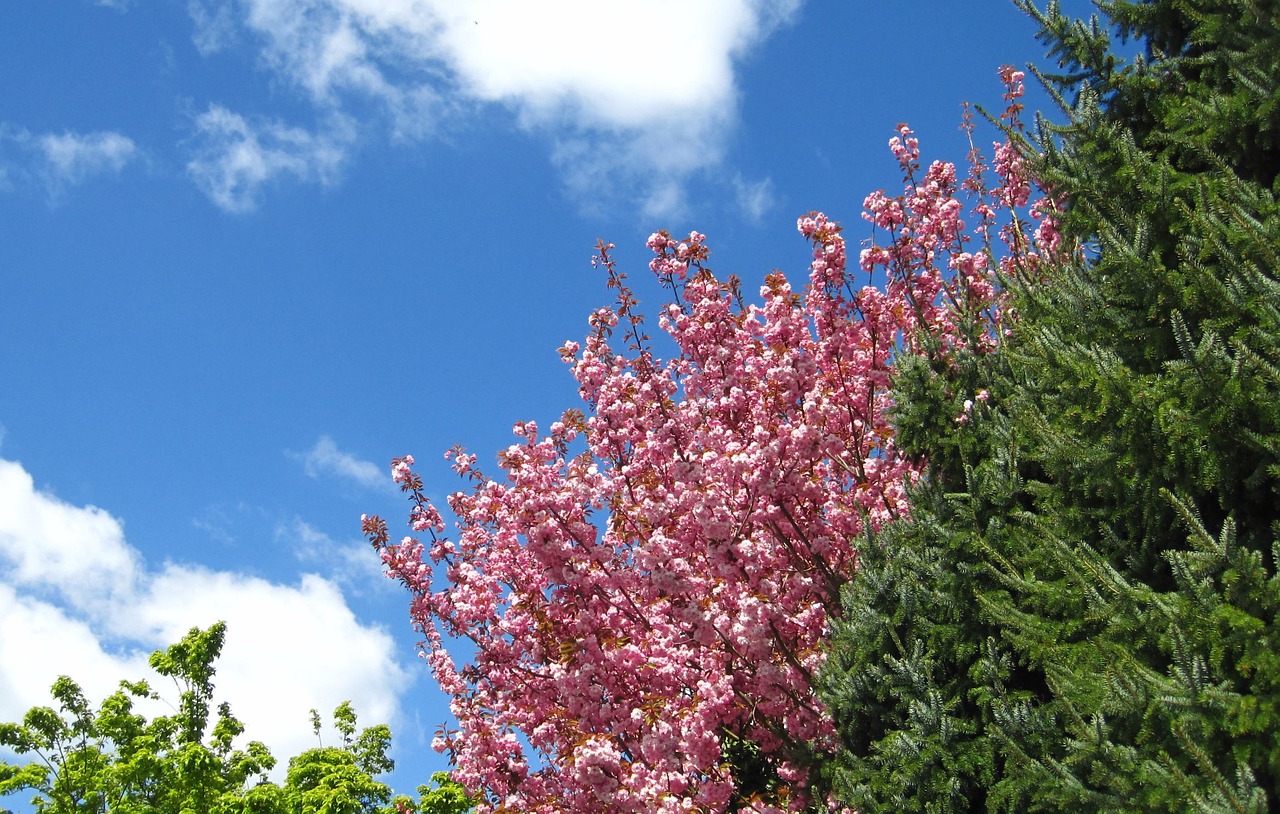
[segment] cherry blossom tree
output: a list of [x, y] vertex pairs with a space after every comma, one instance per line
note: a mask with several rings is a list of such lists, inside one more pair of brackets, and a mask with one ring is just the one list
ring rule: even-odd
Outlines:
[[[798, 229], [814, 250], [807, 283], [798, 291], [782, 272], [771, 273], [750, 302], [739, 278], [714, 276], [704, 235], [652, 234], [650, 270], [671, 295], [656, 320], [674, 352], [661, 359], [626, 276], [602, 241], [595, 258], [615, 296], [615, 304], [592, 313], [585, 342], [567, 342], [559, 351], [579, 385], [582, 403], [542, 431], [533, 421], [515, 424], [516, 442], [499, 455], [500, 478], [482, 475], [474, 455], [456, 447], [445, 456], [472, 485], [447, 497], [458, 533], [445, 536], [446, 520], [427, 498], [412, 455], [393, 461], [393, 476], [410, 498], [409, 523], [420, 536], [394, 542], [382, 518], [364, 517], [364, 529], [392, 575], [408, 587], [425, 658], [451, 701], [457, 724], [434, 742], [455, 761], [454, 779], [480, 794], [479, 812], [798, 811], [815, 804], [808, 777], [813, 759], [834, 748], [834, 728], [812, 688], [830, 618], [839, 611], [839, 588], [856, 572], [859, 542], [867, 531], [906, 515], [905, 487], [919, 476], [921, 463], [898, 454], [891, 423], [893, 362], [902, 354], [927, 354], [940, 365], [959, 347], [995, 348], [1002, 331], [1001, 275], [1028, 272], [1055, 240], [1051, 203], [1028, 204], [1033, 189], [1011, 144], [997, 145], [992, 188], [976, 150], [965, 181], [944, 161], [921, 168], [917, 140], [904, 124], [889, 143], [906, 180], [902, 195], [869, 195], [865, 215], [875, 234], [851, 269], [841, 227], [819, 212], [799, 218]], [[1005, 70], [1009, 124], [1016, 124], [1022, 74]], [[965, 231], [966, 198], [974, 226]]]

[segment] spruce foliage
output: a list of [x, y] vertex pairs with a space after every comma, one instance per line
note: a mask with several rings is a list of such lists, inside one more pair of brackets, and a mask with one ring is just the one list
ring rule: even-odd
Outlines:
[[[1280, 166], [1280, 4], [1268, 0], [1099, 2], [1105, 20], [1068, 20], [1052, 2], [1045, 9], [1017, 0], [1037, 21], [1057, 70], [1037, 73], [1065, 108], [1065, 125], [1042, 125], [1034, 150], [1040, 177], [1068, 200], [1067, 230], [1087, 251], [1040, 282], [1009, 281], [1021, 319], [1000, 352], [943, 371], [912, 361], [898, 373], [900, 445], [929, 459], [929, 474], [914, 494], [914, 518], [865, 542], [860, 571], [847, 587], [822, 690], [841, 730], [844, 750], [824, 769], [837, 797], [865, 811], [1269, 811], [1280, 801], [1280, 639], [1276, 624], [1280, 596], [1280, 218], [1276, 195]], [[963, 427], [953, 424], [955, 393], [989, 389], [990, 399]]]

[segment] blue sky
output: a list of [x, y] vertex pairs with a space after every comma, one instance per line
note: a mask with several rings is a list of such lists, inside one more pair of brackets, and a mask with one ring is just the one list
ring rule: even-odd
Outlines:
[[404, 594], [384, 579], [358, 528], [362, 511], [403, 522], [405, 506], [389, 481], [389, 458], [411, 452], [434, 495], [462, 487], [439, 456], [457, 442], [491, 462], [517, 419], [554, 420], [577, 396], [556, 348], [585, 334], [587, 313], [610, 299], [590, 260], [596, 238], [611, 240], [652, 314], [662, 293], [647, 278], [644, 238], [657, 228], [707, 233], [715, 271], [741, 275], [750, 291], [774, 268], [803, 276], [808, 256], [794, 218], [817, 208], [845, 222], [855, 243], [868, 234], [858, 215], [865, 194], [900, 185], [885, 143], [900, 120], [915, 127], [927, 158], [962, 159], [961, 101], [1000, 105], [996, 67], [1040, 59], [1032, 24], [1006, 0], [874, 2], [808, 0], [543, 0], [5, 0], [0, 35], [0, 720], [15, 720], [66, 672], [100, 695], [145, 671], [145, 655], [199, 624], [230, 623], [218, 685], [250, 729], [283, 759], [312, 744], [306, 712], [352, 698], [365, 723], [391, 722], [400, 766], [392, 784], [407, 792], [446, 763], [427, 746], [447, 704], [417, 659]]

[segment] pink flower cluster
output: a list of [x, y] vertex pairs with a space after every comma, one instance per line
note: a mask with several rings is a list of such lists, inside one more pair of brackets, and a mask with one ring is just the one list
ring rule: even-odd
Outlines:
[[[737, 280], [712, 276], [703, 234], [650, 236], [651, 270], [675, 295], [656, 320], [676, 351], [665, 361], [653, 352], [632, 290], [602, 242], [597, 259], [617, 302], [591, 315], [589, 336], [560, 348], [578, 383], [585, 409], [570, 409], [543, 434], [532, 421], [515, 424], [516, 442], [498, 456], [503, 477], [491, 480], [476, 470], [474, 457], [456, 449], [446, 456], [473, 487], [448, 497], [458, 535], [444, 538], [444, 521], [426, 497], [410, 456], [393, 461], [393, 477], [411, 497], [410, 525], [431, 540], [391, 542], [383, 520], [365, 517], [364, 527], [392, 575], [408, 586], [426, 660], [451, 700], [458, 727], [436, 738], [456, 763], [454, 778], [481, 795], [480, 812], [575, 812], [798, 811], [812, 803], [804, 755], [834, 748], [834, 727], [812, 689], [829, 621], [839, 610], [839, 587], [856, 571], [858, 542], [867, 530], [906, 515], [905, 489], [919, 470], [896, 451], [890, 418], [893, 362], [902, 353], [950, 354], [962, 346], [993, 347], [999, 340], [1001, 295], [996, 272], [1032, 252], [1020, 220], [997, 247], [985, 237], [997, 211], [1027, 204], [1021, 191], [978, 197], [979, 246], [969, 246], [954, 165], [936, 162], [920, 175], [918, 142], [904, 124], [890, 144], [907, 180], [903, 196], [869, 195], [865, 218], [890, 238], [860, 251], [859, 267], [883, 285], [856, 284], [839, 225], [817, 212], [802, 218], [797, 227], [814, 248], [808, 283], [800, 292], [778, 271], [766, 277], [757, 302], [747, 303]], [[771, 792], [745, 795], [725, 748], [730, 741], [753, 743], [778, 780]], [[1022, 190], [1022, 163], [998, 157], [999, 189]], [[1041, 202], [1029, 220], [1041, 228], [1052, 207]], [[981, 166], [963, 187], [980, 193]]]

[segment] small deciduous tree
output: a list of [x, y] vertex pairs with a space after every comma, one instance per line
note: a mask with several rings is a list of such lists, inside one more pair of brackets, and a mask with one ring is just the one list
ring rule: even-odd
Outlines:
[[195, 629], [173, 646], [151, 655], [150, 664], [160, 675], [172, 678], [179, 690], [176, 713], [148, 720], [135, 709], [139, 701], [160, 698], [146, 681], [124, 682], [95, 711], [76, 682], [63, 675], [52, 685], [52, 695], [59, 708], [37, 707], [27, 712], [21, 723], [0, 724], [0, 744], [20, 754], [33, 754], [38, 760], [21, 766], [0, 763], [0, 794], [27, 789], [34, 791], [33, 805], [40, 814], [68, 814], [86, 812], [142, 812], [227, 811], [252, 779], [265, 777], [276, 763], [263, 743], [251, 742], [239, 750], [232, 743], [244, 730], [226, 703], [219, 705], [213, 727], [209, 728], [213, 690], [213, 665], [225, 638], [225, 625], [218, 623], [203, 631]]
[[[569, 409], [542, 434], [532, 421], [514, 425], [518, 442], [499, 454], [500, 480], [481, 475], [471, 454], [456, 448], [445, 457], [474, 485], [447, 498], [459, 531], [450, 538], [408, 455], [393, 462], [393, 477], [411, 497], [410, 525], [428, 538], [393, 541], [383, 519], [366, 516], [363, 527], [393, 575], [408, 587], [427, 660], [451, 701], [459, 727], [436, 740], [456, 760], [455, 778], [482, 795], [478, 810], [523, 812], [798, 811], [810, 805], [809, 765], [836, 744], [831, 719], [813, 688], [830, 619], [839, 612], [839, 588], [856, 568], [860, 538], [906, 512], [904, 492], [919, 466], [899, 453], [889, 420], [891, 372], [900, 356], [921, 355], [942, 367], [962, 347], [983, 352], [997, 342], [1003, 317], [994, 271], [1035, 263], [1037, 222], [1042, 246], [1054, 240], [1045, 202], [1000, 227], [1001, 210], [1026, 210], [1032, 190], [1008, 144], [998, 150], [996, 189], [983, 189], [981, 166], [965, 181], [944, 161], [921, 169], [917, 140], [904, 124], [890, 143], [907, 180], [902, 196], [870, 195], [866, 216], [889, 240], [861, 252], [857, 269], [850, 268], [840, 227], [817, 212], [799, 219], [799, 230], [814, 246], [808, 283], [799, 292], [780, 271], [766, 276], [758, 302], [748, 302], [738, 278], [712, 275], [704, 235], [653, 234], [651, 270], [673, 295], [657, 319], [675, 351], [661, 360], [610, 244], [599, 244], [597, 259], [617, 302], [592, 314], [586, 343], [568, 342], [560, 351], [578, 381], [584, 408]], [[464, 665], [449, 650], [455, 637], [474, 645]], [[965, 230], [965, 188], [976, 193], [973, 228]], [[1009, 73], [1011, 99], [1020, 93], [1020, 75]]]
[[[59, 708], [37, 707], [28, 711], [21, 723], [0, 723], [0, 746], [37, 759], [24, 764], [0, 763], [0, 796], [30, 790], [36, 814], [409, 814], [463, 814], [471, 805], [463, 790], [443, 772], [433, 777], [435, 788], [419, 787], [420, 800], [397, 796], [375, 776], [391, 770], [390, 731], [384, 724], [359, 730], [354, 709], [345, 701], [333, 712], [342, 746], [310, 749], [291, 759], [283, 787], [266, 779], [276, 762], [262, 742], [252, 741], [240, 749], [233, 744], [245, 731], [226, 703], [220, 704], [210, 731], [214, 665], [225, 639], [226, 626], [219, 622], [206, 630], [192, 629], [180, 642], [152, 654], [149, 665], [159, 674], [173, 679], [180, 692], [175, 714], [148, 719], [136, 710], [137, 703], [161, 698], [145, 681], [124, 682], [95, 711], [76, 682], [64, 675], [53, 684], [52, 695]], [[319, 736], [320, 717], [313, 712], [313, 726]]]

